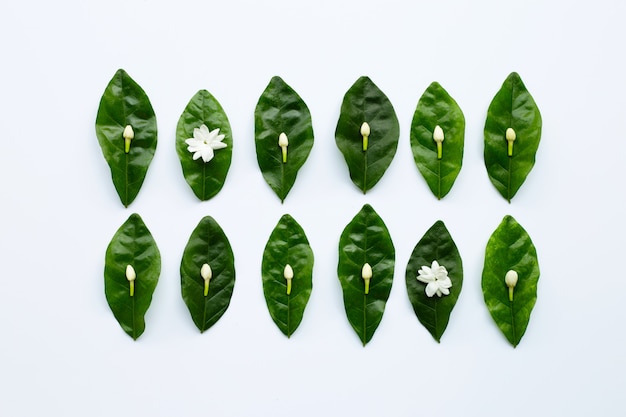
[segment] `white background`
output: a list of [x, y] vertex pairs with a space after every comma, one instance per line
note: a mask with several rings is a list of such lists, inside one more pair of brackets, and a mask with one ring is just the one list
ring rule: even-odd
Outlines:
[[[626, 5], [619, 0], [573, 1], [298, 1], [94, 1], [4, 1], [0, 6], [0, 183], [2, 191], [0, 230], [0, 414], [8, 416], [243, 416], [522, 415], [616, 416], [625, 414], [626, 360], [624, 249], [626, 70], [624, 55]], [[364, 348], [347, 321], [336, 273], [338, 237], [364, 203], [370, 203], [387, 223], [396, 247], [395, 280], [383, 319], [371, 342]], [[117, 68], [124, 68], [147, 92], [157, 115], [159, 138], [157, 151], [137, 200], [126, 210], [120, 203], [95, 135], [94, 123], [100, 97]], [[483, 302], [480, 282], [486, 242], [505, 214], [511, 214], [525, 227], [537, 247], [541, 271], [536, 308], [521, 344], [514, 350], [495, 326]], [[542, 111], [544, 126], [536, 166], [510, 205], [491, 184], [484, 169], [482, 133], [488, 105], [510, 71], [518, 71]], [[352, 183], [333, 137], [343, 94], [360, 75], [368, 75], [388, 95], [399, 117], [401, 133], [398, 151], [384, 178], [364, 197]], [[253, 112], [259, 96], [273, 75], [279, 75], [299, 93], [311, 109], [315, 138], [312, 152], [283, 206], [258, 171], [253, 138]], [[133, 211], [142, 215], [162, 253], [162, 271], [142, 336], [136, 343], [121, 330], [105, 301], [103, 283], [104, 252], [115, 231]], [[411, 251], [426, 230], [439, 218], [445, 222], [460, 249], [466, 274], [463, 290], [440, 345], [416, 320], [406, 293], [403, 274]], [[200, 89], [207, 89], [221, 102], [230, 119], [234, 139], [233, 162], [223, 190], [209, 202], [199, 202], [185, 183], [174, 147], [175, 125], [187, 102]], [[193, 324], [180, 295], [179, 262], [190, 233], [204, 215], [212, 215], [226, 231], [235, 252], [237, 279], [230, 308], [213, 328], [201, 335]], [[262, 292], [260, 269], [262, 252], [271, 231], [283, 213], [290, 213], [305, 229], [315, 254], [314, 287], [302, 324], [290, 340], [283, 336], [270, 319]], [[466, 117], [465, 155], [461, 172], [449, 196], [437, 202], [414, 166], [409, 144], [409, 128], [417, 100], [435, 79], [457, 100]]]

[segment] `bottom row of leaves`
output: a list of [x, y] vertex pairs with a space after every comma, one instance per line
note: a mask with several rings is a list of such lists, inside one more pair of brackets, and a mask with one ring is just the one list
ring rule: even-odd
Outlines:
[[[393, 280], [395, 260], [395, 249], [386, 225], [370, 205], [365, 205], [344, 230], [340, 238], [338, 271], [348, 320], [364, 345], [370, 341], [382, 318]], [[482, 280], [482, 287], [486, 305], [498, 327], [514, 347], [519, 343], [527, 327], [536, 298], [539, 270], [535, 247], [525, 230], [510, 216], [506, 216], [491, 237], [487, 245]], [[106, 298], [114, 315], [126, 333], [136, 340], [145, 330], [145, 317], [160, 275], [160, 254], [154, 239], [138, 214], [133, 214], [117, 231], [107, 249], [104, 270]], [[463, 265], [456, 244], [442, 221], [437, 221], [415, 246], [407, 266], [406, 283], [409, 298], [418, 319], [438, 343], [448, 324], [451, 313], [461, 292], [463, 281]], [[228, 308], [235, 283], [234, 255], [226, 235], [214, 219], [208, 216], [203, 218], [192, 233], [184, 251], [180, 269], [182, 296], [198, 329], [203, 332], [215, 324]], [[301, 322], [312, 290], [313, 253], [303, 229], [290, 215], [284, 215], [273, 230], [264, 251], [262, 265], [263, 289], [271, 317], [282, 332], [290, 338]]]

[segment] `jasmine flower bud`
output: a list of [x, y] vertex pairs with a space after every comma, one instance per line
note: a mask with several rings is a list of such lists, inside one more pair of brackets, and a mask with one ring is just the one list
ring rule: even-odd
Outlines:
[[132, 265], [127, 265], [125, 275], [130, 284], [130, 296], [133, 297], [134, 295], [134, 282], [136, 278], [136, 273]]
[[208, 294], [209, 287], [209, 283], [212, 277], [212, 270], [209, 264], [205, 263], [204, 263], [201, 268], [200, 273], [204, 281], [204, 296], [206, 297]]
[[509, 270], [505, 275], [505, 282], [509, 290], [509, 300], [513, 302], [513, 291], [518, 281], [518, 274], [517, 272], [513, 270]]
[[284, 268], [283, 275], [287, 282], [287, 292], [286, 290], [287, 295], [290, 295], [291, 291], [291, 284], [294, 274], [292, 267], [288, 264], [286, 264]]
[[279, 134], [278, 143], [282, 150], [282, 153], [283, 163], [287, 163], [287, 155], [288, 139], [287, 135], [283, 132]]
[[437, 149], [437, 158], [440, 159], [442, 158], [442, 143], [444, 140], [444, 133], [442, 129], [438, 124], [434, 129], [433, 134], [433, 139], [436, 143]]
[[129, 153], [130, 149], [130, 144], [131, 142], [134, 138], [134, 133], [133, 129], [131, 125], [126, 125], [123, 132], [123, 136], [125, 143], [125, 153]]
[[368, 145], [368, 138], [370, 134], [370, 127], [368, 123], [367, 122], [363, 122], [360, 129], [360, 134], [362, 135], [363, 139], [363, 151], [367, 151]]
[[508, 155], [509, 157], [513, 155], [513, 143], [516, 139], [516, 133], [513, 129], [513, 128], [508, 127], [506, 131], [505, 136], [508, 143]]
[[373, 275], [372, 269], [369, 263], [365, 263], [362, 268], [362, 279], [364, 280], [365, 284], [365, 294], [369, 294], [370, 281]]

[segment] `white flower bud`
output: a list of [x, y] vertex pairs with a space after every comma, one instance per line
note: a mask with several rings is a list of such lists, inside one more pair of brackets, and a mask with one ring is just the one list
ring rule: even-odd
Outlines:
[[513, 144], [516, 139], [516, 135], [515, 131], [511, 128], [510, 127], [506, 129], [505, 137], [508, 143], [507, 152], [507, 153], [509, 157], [513, 156]]
[[200, 273], [204, 281], [204, 297], [208, 296], [210, 280], [212, 279], [212, 270], [208, 263], [204, 263], [201, 268]]
[[511, 127], [507, 128], [505, 135], [507, 141], [511, 142], [516, 140], [516, 133]]
[[201, 268], [201, 269], [200, 273], [202, 278], [206, 281], [211, 279], [212, 277], [212, 270], [209, 264], [205, 263], [204, 263]]
[[365, 284], [365, 294], [369, 294], [370, 281], [373, 275], [372, 269], [369, 263], [365, 263], [362, 268], [362, 279], [364, 280]]
[[505, 282], [508, 288], [514, 288], [516, 285], [518, 281], [518, 276], [517, 272], [513, 270], [510, 270], [506, 273], [505, 278]]
[[123, 132], [123, 138], [126, 139], [130, 140], [134, 139], [134, 133], [133, 129], [131, 125], [126, 125]]
[[283, 275], [287, 282], [287, 286], [286, 293], [288, 295], [290, 295], [292, 286], [292, 281], [294, 274], [292, 267], [288, 264], [286, 264], [284, 268]]
[[132, 265], [127, 265], [125, 274], [127, 279], [130, 283], [129, 294], [132, 298], [134, 295], [134, 282], [136, 278], [136, 273]]
[[509, 270], [505, 275], [505, 282], [509, 290], [509, 299], [512, 303], [513, 299], [513, 295], [514, 289], [518, 281], [518, 276], [517, 272], [513, 270]]
[[362, 136], [369, 136], [370, 134], [370, 127], [368, 123], [367, 122], [363, 122], [360, 129], [360, 132]]
[[367, 151], [368, 147], [368, 140], [370, 133], [370, 127], [368, 123], [367, 122], [363, 122], [360, 129], [360, 133], [362, 136], [362, 147], [363, 151]]
[[278, 140], [278, 144], [280, 147], [284, 147], [288, 146], [288, 139], [287, 135], [283, 132], [281, 133], [280, 134]]
[[288, 264], [286, 264], [284, 268], [284, 277], [286, 280], [290, 280], [293, 278], [294, 274], [292, 267]]
[[436, 143], [437, 149], [437, 157], [438, 159], [442, 159], [442, 143], [444, 140], [444, 133], [442, 129], [438, 124], [434, 129], [433, 134], [433, 139]]
[[132, 265], [127, 265], [126, 270], [126, 277], [129, 282], [131, 282], [135, 280], [136, 278], [136, 273]]
[[281, 132], [279, 136], [278, 143], [279, 147], [281, 147], [282, 153], [282, 162], [285, 163], [287, 162], [287, 155], [288, 139], [287, 135], [283, 132]]
[[131, 125], [126, 125], [126, 127], [125, 127], [122, 135], [124, 139], [124, 147], [125, 153], [129, 153], [130, 149], [131, 140], [134, 139], [134, 133], [133, 129]]
[[433, 133], [433, 140], [436, 142], [440, 143], [444, 141], [444, 133], [442, 129], [439, 125], [437, 125], [434, 130]]
[[371, 279], [373, 275], [372, 269], [369, 263], [365, 263], [362, 268], [362, 278], [365, 280]]

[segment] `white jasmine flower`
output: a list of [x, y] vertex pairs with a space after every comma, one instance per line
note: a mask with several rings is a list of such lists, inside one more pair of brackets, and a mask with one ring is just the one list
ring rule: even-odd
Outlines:
[[432, 263], [431, 267], [426, 266], [422, 266], [418, 273], [417, 279], [422, 282], [427, 284], [425, 290], [427, 297], [433, 297], [435, 294], [440, 297], [443, 295], [449, 295], [452, 282], [448, 276], [448, 272], [445, 267], [440, 265], [435, 259]]
[[201, 156], [205, 163], [210, 161], [214, 156], [214, 150], [222, 149], [227, 147], [227, 145], [221, 141], [225, 138], [225, 134], [219, 134], [219, 128], [212, 131], [209, 130], [207, 126], [203, 124], [198, 128], [194, 128], [193, 134], [193, 138], [186, 139], [185, 142], [188, 146], [187, 150], [193, 153], [193, 160], [198, 160]]

